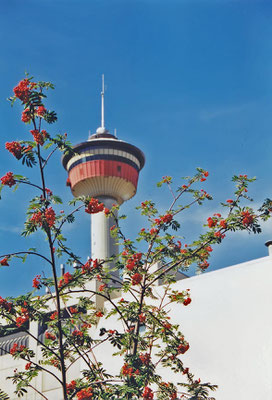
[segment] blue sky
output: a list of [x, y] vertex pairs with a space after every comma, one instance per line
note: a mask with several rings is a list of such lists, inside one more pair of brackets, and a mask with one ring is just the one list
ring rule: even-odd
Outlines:
[[[143, 200], [152, 198], [159, 203], [161, 208], [169, 206], [170, 198], [164, 190], [158, 191], [154, 185], [164, 175], [172, 175], [178, 183], [181, 176], [192, 175], [198, 165], [211, 172], [205, 189], [214, 195], [214, 201], [201, 209], [196, 209], [180, 218], [182, 229], [180, 233], [188, 241], [202, 231], [202, 225], [210, 214], [220, 210], [218, 204], [232, 195], [231, 175], [243, 173], [259, 178], [250, 191], [258, 206], [265, 197], [272, 197], [271, 159], [272, 55], [272, 6], [270, 1], [252, 0], [182, 0], [178, 1], [142, 0], [91, 0], [9, 0], [0, 4], [0, 32], [1, 36], [0, 83], [1, 156], [0, 176], [10, 171], [27, 175], [30, 171], [20, 166], [4, 148], [5, 142], [28, 137], [28, 128], [21, 123], [19, 103], [12, 110], [5, 98], [12, 94], [12, 89], [27, 71], [40, 80], [49, 80], [55, 83], [57, 89], [50, 94], [47, 105], [58, 112], [59, 122], [50, 128], [50, 133], [67, 132], [73, 144], [87, 139], [88, 131], [94, 132], [100, 123], [100, 98], [101, 74], [105, 73], [106, 87], [106, 127], [112, 131], [116, 128], [118, 137], [140, 147], [146, 155], [146, 165], [141, 173], [137, 196], [121, 207], [131, 220], [124, 228], [129, 237], [133, 237], [142, 224], [133, 208]], [[0, 205], [0, 254], [36, 246], [46, 251], [39, 234], [25, 242], [18, 236], [23, 225], [26, 202], [33, 195], [33, 191], [19, 189], [16, 194], [5, 189]], [[216, 269], [266, 255], [265, 241], [272, 238], [272, 224], [268, 224], [260, 236], [236, 234], [213, 253], [210, 269]], [[16, 262], [1, 271], [0, 296], [7, 296], [31, 289], [32, 277], [44, 270], [48, 274], [47, 267], [32, 258], [23, 265]], [[81, 215], [72, 230], [66, 232], [75, 249], [84, 259], [89, 253], [90, 237], [88, 217]], [[66, 174], [57, 155], [48, 170], [48, 186], [66, 201], [72, 197], [65, 185]]]

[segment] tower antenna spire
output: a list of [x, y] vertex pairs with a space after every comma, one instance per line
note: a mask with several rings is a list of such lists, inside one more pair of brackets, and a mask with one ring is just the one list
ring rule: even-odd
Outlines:
[[104, 74], [102, 74], [102, 84], [101, 101], [101, 127], [104, 128], [105, 128], [104, 111], [104, 95], [105, 91], [104, 82]]

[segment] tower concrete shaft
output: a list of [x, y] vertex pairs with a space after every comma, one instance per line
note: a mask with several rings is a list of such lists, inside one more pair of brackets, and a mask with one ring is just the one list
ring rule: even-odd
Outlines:
[[[105, 212], [99, 212], [91, 215], [91, 258], [96, 259], [105, 260], [113, 256], [117, 255], [119, 251], [119, 247], [116, 242], [115, 238], [111, 236], [110, 232], [110, 228], [115, 225], [115, 219], [112, 217], [106, 217]], [[112, 198], [103, 196], [105, 197], [99, 197], [98, 200], [103, 203], [106, 208], [111, 209], [116, 200]], [[112, 275], [119, 279], [119, 275], [118, 271], [113, 271]], [[114, 267], [114, 263], [109, 263], [110, 266]], [[115, 215], [117, 218], [117, 211], [115, 211]]]

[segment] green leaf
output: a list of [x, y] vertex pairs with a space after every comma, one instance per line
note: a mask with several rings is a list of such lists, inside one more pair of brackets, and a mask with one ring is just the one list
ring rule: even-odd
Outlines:
[[54, 143], [52, 142], [50, 142], [44, 145], [44, 150], [46, 150], [50, 148]]
[[51, 111], [47, 110], [43, 117], [45, 121], [49, 124], [51, 124], [57, 121], [57, 115], [55, 111]]
[[62, 241], [66, 241], [66, 238], [61, 234], [59, 234], [56, 238], [57, 240]]
[[27, 181], [29, 181], [28, 178], [21, 175], [16, 174], [15, 176], [14, 174], [14, 178], [17, 180], [21, 180], [29, 182]]
[[16, 184], [13, 189], [12, 191], [14, 192], [18, 189], [19, 185], [20, 184]]
[[5, 392], [0, 389], [0, 400], [10, 400], [10, 398]]
[[22, 164], [26, 164], [28, 168], [29, 166], [31, 169], [33, 165], [36, 165], [37, 161], [36, 163], [35, 157], [32, 151], [30, 150], [26, 150], [25, 148], [22, 158]]
[[74, 215], [68, 215], [66, 219], [68, 223], [73, 223], [75, 219]]
[[37, 81], [37, 85], [42, 88], [49, 89], [53, 89], [56, 87], [50, 82], [39, 81], [38, 83]]
[[11, 104], [12, 107], [15, 101], [16, 101], [16, 97], [14, 96], [8, 98], [7, 99]]
[[52, 202], [55, 204], [62, 204], [63, 203], [62, 200], [59, 196], [54, 196], [56, 195], [52, 196]]

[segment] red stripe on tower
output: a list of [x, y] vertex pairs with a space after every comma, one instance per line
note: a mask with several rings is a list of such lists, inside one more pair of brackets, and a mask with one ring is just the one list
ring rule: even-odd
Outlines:
[[79, 164], [72, 168], [69, 173], [69, 178], [71, 185], [72, 190], [81, 180], [90, 179], [94, 177], [118, 177], [125, 180], [130, 181], [137, 189], [138, 177], [138, 171], [133, 167], [123, 162], [118, 161], [104, 160], [94, 160]]

